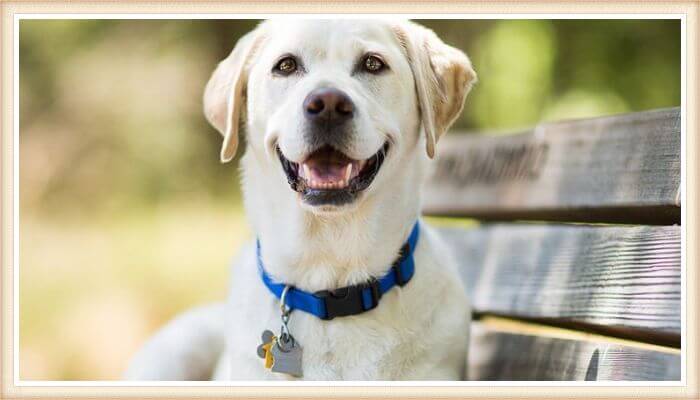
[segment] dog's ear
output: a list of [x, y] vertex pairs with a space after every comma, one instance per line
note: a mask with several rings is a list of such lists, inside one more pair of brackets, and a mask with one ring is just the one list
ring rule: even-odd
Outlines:
[[476, 74], [468, 57], [461, 51], [444, 43], [433, 31], [411, 22], [394, 26], [394, 32], [405, 51], [415, 80], [417, 96], [421, 114], [421, 120], [426, 139], [426, 150], [429, 157], [433, 158], [437, 140], [446, 132], [462, 111], [465, 99], [476, 79]]
[[233, 50], [228, 57], [219, 63], [206, 86], [203, 100], [205, 117], [224, 137], [220, 158], [223, 163], [230, 161], [235, 155], [238, 144], [238, 133], [241, 122], [242, 111], [245, 106], [244, 101], [248, 78], [248, 70], [261, 37], [260, 26], [238, 40]]

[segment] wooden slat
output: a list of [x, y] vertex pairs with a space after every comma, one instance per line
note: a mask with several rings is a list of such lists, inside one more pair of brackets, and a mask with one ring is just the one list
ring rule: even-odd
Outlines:
[[441, 235], [451, 248], [460, 266], [460, 272], [469, 290], [475, 312], [538, 319], [556, 319], [558, 323], [584, 324], [590, 329], [672, 345], [680, 345], [680, 318], [681, 296], [680, 259], [681, 255], [680, 226], [627, 226], [623, 227], [564, 225], [497, 224], [471, 228], [440, 228]]
[[468, 376], [469, 380], [546, 381], [660, 381], [680, 380], [681, 361], [679, 352], [665, 352], [614, 343], [563, 339], [543, 336], [533, 336], [495, 330], [475, 321], [472, 325]]
[[440, 141], [436, 164], [424, 192], [425, 213], [435, 215], [467, 216], [479, 219], [496, 220], [528, 219], [535, 220], [669, 224], [680, 223], [680, 157], [681, 151], [680, 108], [672, 108], [610, 117], [543, 124], [519, 135], [495, 136], [451, 133]]

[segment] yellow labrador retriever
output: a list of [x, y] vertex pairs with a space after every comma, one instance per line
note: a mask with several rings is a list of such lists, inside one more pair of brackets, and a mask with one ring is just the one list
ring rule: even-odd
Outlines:
[[216, 379], [221, 380], [461, 380], [465, 375], [470, 316], [469, 301], [448, 251], [428, 226], [420, 221], [421, 185], [438, 141], [461, 112], [465, 98], [477, 77], [466, 54], [445, 44], [431, 31], [412, 22], [392, 20], [268, 20], [240, 39], [230, 55], [218, 65], [205, 90], [204, 108], [207, 119], [224, 137], [220, 160], [231, 161], [238, 147], [240, 126], [246, 127], [248, 147], [241, 161], [246, 212], [258, 240], [245, 249], [233, 267], [229, 302], [193, 310], [169, 323], [134, 357], [126, 378], [144, 380]]

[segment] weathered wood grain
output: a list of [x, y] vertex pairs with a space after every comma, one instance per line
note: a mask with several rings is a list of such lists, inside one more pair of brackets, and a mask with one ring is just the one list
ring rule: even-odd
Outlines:
[[556, 323], [586, 324], [594, 330], [607, 331], [625, 337], [637, 337], [672, 345], [680, 345], [681, 271], [680, 226], [593, 226], [571, 225], [497, 224], [470, 228], [440, 228], [441, 235], [452, 250], [470, 294], [475, 312], [535, 319], [557, 319]]
[[475, 321], [472, 325], [468, 379], [473, 380], [497, 381], [501, 380], [514, 381], [663, 381], [680, 380], [681, 363], [680, 354], [656, 351], [612, 343], [570, 340], [540, 336], [523, 335], [493, 330]]
[[532, 220], [618, 222], [657, 224], [680, 223], [680, 157], [681, 153], [680, 108], [672, 108], [610, 117], [541, 124], [531, 130], [517, 135], [491, 136], [452, 133], [441, 140], [434, 169], [424, 191], [424, 210], [427, 214], [465, 216], [487, 220], [527, 219]]

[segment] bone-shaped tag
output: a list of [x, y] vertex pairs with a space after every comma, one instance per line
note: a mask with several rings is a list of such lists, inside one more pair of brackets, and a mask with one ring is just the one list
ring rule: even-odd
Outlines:
[[265, 368], [269, 369], [273, 366], [274, 362], [274, 357], [271, 350], [272, 347], [275, 347], [277, 340], [276, 336], [269, 330], [265, 330], [263, 333], [261, 338], [263, 343], [257, 347], [257, 353], [259, 357], [265, 359]]

